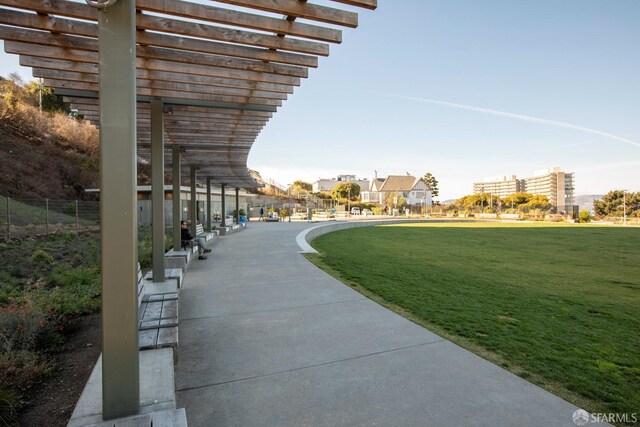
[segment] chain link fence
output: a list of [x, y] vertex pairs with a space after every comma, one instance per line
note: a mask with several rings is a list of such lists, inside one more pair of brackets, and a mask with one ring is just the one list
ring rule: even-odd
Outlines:
[[72, 231], [79, 231], [98, 230], [100, 226], [100, 211], [99, 202], [95, 201], [35, 199], [9, 198], [0, 195], [0, 235], [5, 239], [20, 238]]

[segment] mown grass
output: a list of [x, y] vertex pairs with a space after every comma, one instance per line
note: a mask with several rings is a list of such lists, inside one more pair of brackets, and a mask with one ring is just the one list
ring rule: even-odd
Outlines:
[[357, 289], [423, 325], [592, 412], [636, 413], [640, 411], [640, 273], [640, 228], [552, 225], [544, 224], [444, 224], [435, 225], [370, 227], [333, 233], [317, 238], [312, 244], [322, 255], [314, 260]]

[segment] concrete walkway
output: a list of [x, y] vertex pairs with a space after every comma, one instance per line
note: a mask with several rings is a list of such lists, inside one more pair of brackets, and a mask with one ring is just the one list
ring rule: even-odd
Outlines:
[[576, 407], [453, 344], [374, 303], [316, 268], [298, 253], [295, 236], [310, 225], [305, 223], [252, 223], [244, 231], [221, 237], [207, 260], [193, 262], [188, 270], [180, 296], [180, 346], [176, 377], [178, 407], [185, 407], [190, 426], [565, 426], [575, 426], [572, 417]]

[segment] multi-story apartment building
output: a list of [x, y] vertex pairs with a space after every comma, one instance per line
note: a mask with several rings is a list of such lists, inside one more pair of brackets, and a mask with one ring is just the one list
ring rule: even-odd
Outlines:
[[501, 177], [493, 179], [488, 179], [481, 182], [476, 182], [472, 185], [474, 194], [486, 193], [495, 195], [500, 197], [504, 197], [514, 193], [523, 191], [537, 195], [542, 195], [546, 196], [556, 212], [564, 214], [571, 213], [573, 209], [574, 199], [574, 173], [568, 173], [563, 171], [558, 166], [544, 170], [535, 172], [533, 176], [522, 179], [518, 179], [515, 175]]
[[505, 197], [514, 193], [524, 191], [524, 180], [519, 179], [514, 175], [506, 176], [485, 179], [481, 182], [477, 182], [473, 183], [473, 190], [474, 194], [487, 193], [501, 197]]
[[357, 183], [361, 187], [361, 191], [368, 190], [370, 185], [369, 180], [365, 179], [357, 179], [355, 175], [344, 175], [340, 175], [336, 178], [324, 179], [318, 179], [316, 182], [312, 183], [312, 192], [326, 192], [330, 193], [338, 185], [347, 182], [353, 182]]
[[563, 171], [559, 167], [555, 167], [544, 170], [535, 172], [533, 177], [524, 178], [524, 191], [529, 193], [536, 194], [545, 195], [558, 213], [566, 214], [572, 212], [574, 201], [574, 173], [567, 173]]

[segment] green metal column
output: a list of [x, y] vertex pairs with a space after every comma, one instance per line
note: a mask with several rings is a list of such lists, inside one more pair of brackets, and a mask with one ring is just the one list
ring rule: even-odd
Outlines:
[[236, 209], [235, 220], [238, 225], [240, 222], [240, 216], [239, 212], [240, 208], [239, 201], [239, 188], [235, 188], [235, 203]]
[[206, 213], [208, 231], [211, 231], [212, 227], [211, 212], [211, 177], [207, 177], [206, 182], [206, 189], [207, 193], [206, 202], [206, 209], [207, 215]]
[[226, 203], [225, 184], [221, 184], [221, 227], [225, 227], [226, 225]]
[[137, 271], [136, 130], [136, 25], [135, 0], [120, 0], [99, 14], [99, 80], [100, 106], [101, 238], [102, 310], [102, 398], [103, 420], [139, 414], [140, 402], [138, 332]]
[[174, 145], [172, 149], [172, 164], [173, 174], [172, 203], [173, 247], [173, 251], [181, 251], [181, 228], [180, 224], [181, 218], [181, 169], [180, 165], [181, 157], [181, 147], [178, 145]]
[[165, 227], [164, 202], [164, 134], [163, 109], [163, 100], [155, 97], [151, 102], [151, 126], [152, 176], [152, 265], [153, 282], [165, 282], [165, 262], [164, 249]]
[[197, 208], [197, 202], [196, 197], [197, 199], [196, 186], [196, 176], [197, 168], [191, 165], [190, 172], [191, 195], [190, 206], [191, 232], [192, 236], [196, 237]]

